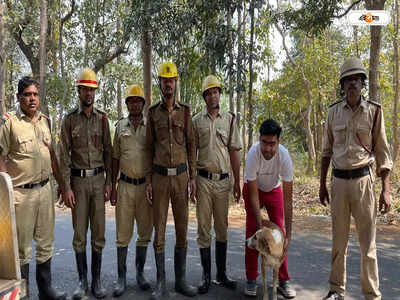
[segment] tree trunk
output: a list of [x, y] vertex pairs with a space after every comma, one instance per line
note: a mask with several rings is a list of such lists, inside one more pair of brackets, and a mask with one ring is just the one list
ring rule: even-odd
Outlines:
[[[237, 9], [238, 27], [237, 31], [238, 39], [237, 46], [238, 44], [237, 55], [237, 59], [236, 82], [236, 111], [237, 115], [236, 117], [236, 121], [238, 128], [240, 128], [241, 110], [242, 87], [241, 73], [242, 63], [242, 51], [243, 53], [242, 44], [242, 25], [243, 23], [241, 17], [242, 19], [242, 3], [239, 3]], [[243, 148], [243, 152], [245, 152], [245, 148]]]
[[229, 59], [228, 72], [228, 86], [229, 92], [228, 90], [229, 100], [229, 108], [231, 112], [234, 112], [234, 106], [233, 93], [234, 95], [233, 86], [233, 62], [234, 58], [233, 53], [233, 48], [232, 27], [232, 16], [234, 11], [230, 2], [231, 1], [227, 1], [227, 19], [228, 41], [228, 55]]
[[253, 140], [253, 85], [254, 77], [253, 62], [254, 40], [254, 28], [255, 0], [251, 0], [250, 5], [250, 34], [249, 57], [249, 74], [250, 78], [249, 82], [248, 101], [248, 105], [249, 113], [247, 117], [248, 129], [248, 150], [252, 146]]
[[306, 112], [305, 114], [304, 125], [306, 133], [307, 138], [308, 154], [309, 158], [307, 172], [309, 174], [315, 171], [316, 161], [315, 147], [313, 134], [311, 128], [311, 124], [312, 102], [312, 96], [311, 87], [310, 83], [303, 73], [303, 82], [306, 94], [307, 106]]
[[[370, 50], [370, 59], [369, 76], [368, 80], [369, 84], [369, 100], [380, 102], [379, 94], [378, 79], [378, 74], [379, 56], [381, 44], [381, 26], [370, 26], [371, 39]], [[386, 0], [366, 0], [366, 8], [369, 10], [384, 10], [384, 5]]]
[[[122, 93], [121, 88], [122, 90], [121, 84], [121, 80], [119, 77], [117, 80], [117, 117], [119, 121], [122, 117]], [[117, 60], [117, 64], [120, 65], [120, 57], [118, 57]]]
[[152, 103], [152, 46], [152, 37], [150, 32], [147, 31], [143, 33], [142, 38], [141, 44], [142, 48], [143, 70], [143, 85], [146, 105], [145, 106], [144, 114], [147, 115], [148, 108]]
[[393, 165], [396, 166], [395, 162], [396, 162], [398, 155], [399, 148], [398, 125], [398, 113], [399, 91], [399, 53], [398, 46], [399, 24], [400, 19], [399, 14], [399, 0], [395, 0], [395, 16], [394, 20], [395, 26], [395, 32], [393, 40], [394, 54], [394, 74], [393, 78], [394, 82], [393, 82], [395, 94], [394, 98], [393, 113], [392, 129], [393, 133]]
[[2, 116], [7, 110], [6, 111], [5, 98], [5, 67], [6, 57], [4, 48], [5, 46], [4, 40], [5, 36], [4, 27], [4, 15], [5, 7], [1, 1], [0, 3], [0, 116]]
[[47, 115], [49, 114], [48, 106], [46, 98], [46, 88], [45, 84], [46, 78], [46, 43], [47, 21], [47, 0], [40, 0], [40, 38], [39, 61], [39, 73], [40, 89], [39, 93], [40, 97], [40, 111]]

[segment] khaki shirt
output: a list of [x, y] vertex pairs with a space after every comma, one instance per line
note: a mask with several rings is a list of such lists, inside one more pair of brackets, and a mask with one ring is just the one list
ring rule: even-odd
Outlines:
[[112, 149], [110, 131], [108, 121], [105, 113], [94, 107], [89, 118], [79, 107], [65, 116], [62, 123], [60, 139], [60, 167], [65, 183], [65, 190], [71, 189], [70, 184], [70, 168], [81, 169], [91, 169], [99, 167], [104, 167], [106, 172], [106, 184], [111, 184], [111, 171]]
[[35, 123], [19, 109], [17, 112], [9, 114], [9, 118], [5, 120], [4, 124], [0, 126], [0, 155], [6, 157], [6, 163], [7, 171], [11, 177], [14, 187], [31, 183], [38, 183], [49, 178], [49, 176], [52, 172], [50, 153], [49, 149], [46, 144], [53, 148], [52, 139], [49, 126], [48, 117], [40, 112], [36, 112], [38, 117]]
[[[150, 155], [149, 165], [147, 167], [147, 182], [150, 182], [150, 177], [153, 173], [152, 166], [154, 164], [169, 168], [173, 168], [184, 163], [188, 163], [189, 173], [190, 178], [196, 177], [196, 149], [194, 131], [189, 107], [184, 104], [176, 102], [171, 113], [169, 113], [167, 107], [162, 101], [149, 108], [147, 123], [146, 140], [146, 148]], [[187, 127], [185, 130], [185, 114], [187, 114]]]
[[[375, 126], [372, 132], [375, 113], [380, 106], [379, 104], [362, 99], [358, 108], [354, 112], [346, 101], [341, 101], [332, 105], [329, 110], [325, 127], [324, 139], [322, 157], [331, 157], [333, 168], [347, 170], [359, 168], [371, 164], [376, 160], [377, 171], [378, 177], [383, 169], [391, 170], [392, 166], [392, 162], [386, 137], [383, 114], [382, 109], [377, 116]], [[372, 144], [373, 146], [373, 151], [371, 154]]]
[[146, 136], [146, 130], [145, 121], [143, 118], [136, 130], [129, 120], [129, 116], [122, 119], [117, 123], [114, 137], [113, 148], [113, 158], [119, 160], [120, 160], [120, 171], [131, 178], [141, 178], [145, 176], [146, 161], [148, 165], [149, 155], [145, 150]]
[[193, 123], [195, 131], [196, 141], [198, 152], [197, 168], [201, 169], [205, 169], [213, 173], [228, 173], [231, 167], [230, 160], [229, 150], [241, 151], [242, 145], [241, 138], [235, 122], [233, 122], [232, 127], [231, 140], [229, 140], [231, 125], [231, 121], [234, 116], [230, 113], [222, 112], [218, 114], [215, 120], [213, 120], [208, 113], [207, 108], [193, 118]]

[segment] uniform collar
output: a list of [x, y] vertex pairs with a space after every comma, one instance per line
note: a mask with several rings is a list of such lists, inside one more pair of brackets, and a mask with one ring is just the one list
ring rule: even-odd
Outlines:
[[[78, 105], [78, 114], [84, 114], [86, 117], [86, 115], [82, 109], [80, 105]], [[90, 114], [96, 114], [97, 116], [98, 112], [97, 109], [93, 106], [92, 113]]]
[[[173, 107], [173, 109], [179, 109], [181, 108], [181, 104], [179, 104], [179, 102], [175, 99]], [[167, 107], [167, 106], [163, 98], [161, 100], [161, 107], [162, 107], [167, 110], [168, 110]]]
[[[364, 96], [361, 95], [361, 99], [360, 103], [358, 107], [359, 107], [364, 110], [365, 109], [367, 108], [367, 102], [364, 97]], [[351, 110], [351, 107], [348, 105], [347, 100], [346, 98], [345, 98], [342, 104], [342, 108], [347, 108]]]
[[[211, 120], [211, 117], [208, 112], [207, 108], [205, 108], [202, 112], [202, 116], [205, 117], [209, 117]], [[221, 118], [222, 116], [220, 112], [220, 111], [219, 109], [217, 116], [217, 118]]]
[[[144, 126], [146, 125], [146, 119], [142, 114], [142, 118], [139, 124], [139, 125]], [[126, 127], [128, 127], [132, 126], [131, 122], [130, 121], [129, 114], [126, 118]]]
[[[19, 106], [17, 110], [16, 111], [16, 115], [19, 119], [26, 118], [31, 119], [30, 117], [25, 114], [22, 110], [20, 106]], [[35, 114], [35, 117], [38, 117], [38, 121], [41, 117], [41, 113], [38, 109]]]

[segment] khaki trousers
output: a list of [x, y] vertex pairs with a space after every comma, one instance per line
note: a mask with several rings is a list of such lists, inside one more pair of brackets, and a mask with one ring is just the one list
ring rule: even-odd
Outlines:
[[32, 251], [31, 243], [34, 239], [36, 243], [36, 262], [40, 264], [45, 262], [51, 258], [53, 252], [55, 215], [54, 206], [54, 202], [52, 198], [51, 185], [49, 181], [45, 186], [31, 189], [14, 188], [14, 196], [18, 244], [19, 248], [19, 253], [20, 265], [28, 264], [32, 258]]
[[197, 190], [197, 195], [196, 212], [198, 223], [198, 244], [200, 248], [207, 248], [211, 246], [211, 222], [213, 216], [214, 222], [214, 229], [217, 241], [226, 243], [227, 239], [228, 218], [229, 200], [231, 186], [229, 178], [219, 181], [213, 181], [198, 175], [196, 178]]
[[117, 201], [115, 213], [116, 213], [116, 221], [117, 239], [116, 243], [117, 247], [127, 247], [132, 237], [135, 219], [137, 223], [137, 227], [138, 237], [135, 244], [138, 246], [146, 247], [151, 240], [153, 225], [153, 212], [151, 207], [146, 198], [145, 190], [146, 184], [135, 185], [119, 180], [117, 192]]
[[379, 290], [379, 284], [378, 269], [376, 251], [376, 225], [377, 205], [375, 198], [373, 187], [373, 181], [370, 175], [361, 178], [353, 179], [342, 179], [332, 176], [331, 197], [332, 232], [333, 236], [332, 253], [332, 268], [329, 281], [331, 286], [331, 290], [344, 294], [346, 282], [346, 259], [348, 242], [350, 225], [350, 216], [354, 217], [357, 232], [360, 245], [361, 259], [361, 281], [362, 293], [366, 299], [381, 299], [381, 294]]
[[105, 180], [104, 173], [102, 173], [95, 176], [85, 178], [72, 176], [71, 179], [71, 187], [75, 197], [75, 206], [72, 210], [72, 219], [74, 231], [73, 243], [73, 247], [76, 252], [82, 252], [86, 250], [87, 236], [88, 227], [90, 223], [91, 235], [91, 248], [97, 252], [101, 252], [105, 245], [105, 214], [104, 191]]
[[153, 199], [153, 210], [155, 234], [154, 241], [154, 248], [156, 252], [163, 252], [165, 245], [165, 233], [168, 214], [169, 201], [171, 201], [175, 225], [176, 241], [176, 248], [186, 248], [187, 246], [188, 209], [188, 177], [187, 173], [183, 173], [177, 176], [163, 176], [156, 173], [152, 175]]

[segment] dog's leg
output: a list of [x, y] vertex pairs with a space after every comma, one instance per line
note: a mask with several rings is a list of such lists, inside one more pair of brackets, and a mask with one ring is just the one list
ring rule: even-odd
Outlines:
[[277, 288], [278, 280], [279, 268], [274, 268], [273, 271], [273, 294], [272, 298], [273, 300], [277, 300]]
[[262, 256], [261, 254], [261, 268], [263, 280], [263, 292], [264, 292], [263, 296], [263, 300], [269, 300], [268, 290], [267, 281], [267, 268], [266, 259], [263, 254]]

